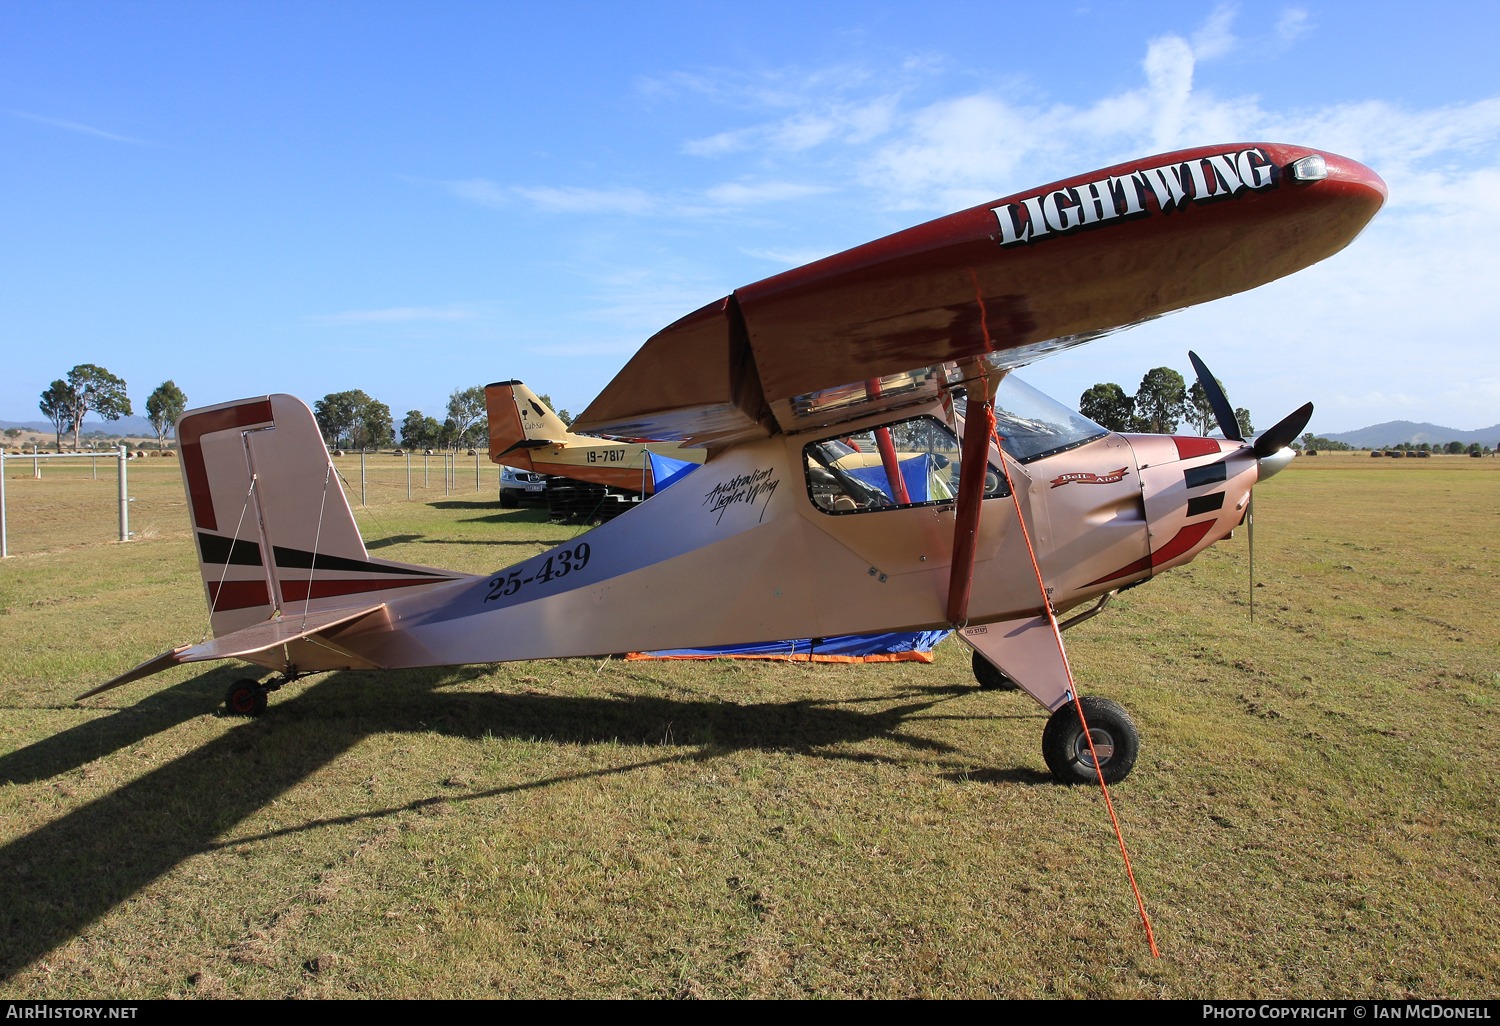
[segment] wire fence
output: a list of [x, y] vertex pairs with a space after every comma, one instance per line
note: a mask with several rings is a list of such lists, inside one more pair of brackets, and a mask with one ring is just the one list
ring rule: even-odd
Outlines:
[[[188, 529], [190, 524], [178, 460], [171, 457], [132, 458], [124, 461], [125, 486], [122, 516], [121, 461], [115, 451], [95, 453], [4, 454], [0, 461], [0, 556], [17, 555], [75, 545], [137, 539]], [[387, 451], [336, 455], [331, 458], [351, 507], [407, 501], [428, 501], [450, 495], [468, 497], [485, 494], [498, 498], [500, 468], [484, 453], [395, 454]]]
[[479, 492], [499, 496], [501, 468], [489, 460], [487, 451], [477, 451], [472, 456], [462, 450], [456, 452], [425, 454], [421, 452], [398, 455], [389, 451], [360, 453], [349, 452], [331, 457], [352, 506], [374, 505], [407, 500], [429, 501], [433, 498], [448, 495], [473, 496]]

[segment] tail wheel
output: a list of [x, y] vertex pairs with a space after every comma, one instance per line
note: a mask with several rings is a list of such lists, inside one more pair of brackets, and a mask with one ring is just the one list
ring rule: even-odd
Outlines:
[[230, 715], [247, 716], [253, 717], [261, 715], [267, 707], [267, 694], [257, 681], [245, 679], [237, 681], [228, 688], [225, 700], [226, 709]]
[[[1075, 704], [1071, 702], [1057, 710], [1048, 721], [1042, 736], [1042, 751], [1045, 762], [1056, 778], [1062, 783], [1096, 783], [1101, 769], [1106, 783], [1113, 784], [1125, 779], [1132, 770], [1139, 752], [1138, 731], [1126, 710], [1116, 702], [1096, 697], [1084, 697], [1081, 701], [1089, 729], [1086, 737]], [[1099, 769], [1094, 766], [1094, 753], [1098, 755]]]
[[1013, 691], [1018, 689], [1018, 685], [990, 662], [976, 650], [972, 657], [972, 672], [981, 690], [1006, 690]]

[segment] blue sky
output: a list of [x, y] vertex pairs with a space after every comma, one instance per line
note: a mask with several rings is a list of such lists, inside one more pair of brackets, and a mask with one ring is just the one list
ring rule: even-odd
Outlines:
[[1360, 158], [1388, 179], [1393, 200], [1355, 245], [1323, 265], [1245, 295], [1196, 308], [1038, 364], [1022, 377], [1069, 403], [1096, 380], [1134, 386], [1147, 368], [1165, 363], [1187, 372], [1186, 348], [1195, 347], [1262, 428], [1309, 398], [1319, 405], [1313, 429], [1334, 432], [1399, 417], [1470, 429], [1500, 422], [1494, 331], [1500, 319], [1500, 63], [1493, 58], [1500, 9], [1488, 5], [1206, 4], [759, 3], [711, 4], [11, 4], [0, 9], [0, 419], [35, 420], [37, 394], [76, 362], [100, 363], [128, 380], [138, 411], [153, 386], [172, 377], [197, 405], [279, 390], [305, 397], [361, 387], [393, 408], [438, 413], [452, 388], [517, 376], [577, 413], [654, 330], [733, 288], [950, 211], [1082, 171], [1178, 146], [1251, 139], [1308, 143]]

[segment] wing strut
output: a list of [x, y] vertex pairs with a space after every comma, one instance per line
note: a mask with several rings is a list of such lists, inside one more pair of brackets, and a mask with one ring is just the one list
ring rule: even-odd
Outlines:
[[[899, 505], [910, 504], [909, 494], [899, 468], [899, 459], [888, 427], [877, 427], [873, 432], [890, 487], [890, 493], [894, 502]], [[866, 383], [867, 395], [872, 399], [881, 396], [880, 378], [871, 378]]]
[[962, 442], [959, 491], [957, 499], [953, 553], [947, 611], [950, 625], [957, 629], [966, 625], [981, 508], [983, 497], [990, 439], [995, 427], [993, 403], [987, 392], [987, 383], [983, 377], [969, 383], [969, 394]]

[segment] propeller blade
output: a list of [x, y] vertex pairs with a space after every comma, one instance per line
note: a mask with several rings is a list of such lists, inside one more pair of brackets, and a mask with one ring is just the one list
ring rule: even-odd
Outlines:
[[1249, 557], [1248, 561], [1249, 569], [1249, 603], [1250, 619], [1253, 624], [1254, 617], [1254, 598], [1255, 590], [1254, 567], [1254, 524], [1253, 501], [1253, 486], [1249, 498], [1246, 518], [1247, 522]]
[[1226, 439], [1236, 441], [1244, 440], [1233, 411], [1221, 387], [1201, 359], [1194, 352], [1189, 351], [1189, 356], [1199, 383], [1204, 390], [1221, 431]]
[[1255, 456], [1260, 459], [1279, 451], [1297, 438], [1310, 420], [1314, 409], [1313, 403], [1308, 403], [1298, 409], [1258, 437], [1253, 446]]

